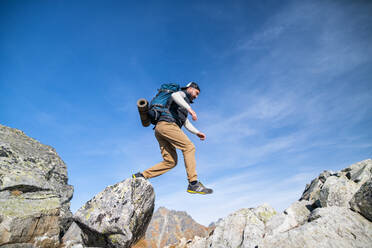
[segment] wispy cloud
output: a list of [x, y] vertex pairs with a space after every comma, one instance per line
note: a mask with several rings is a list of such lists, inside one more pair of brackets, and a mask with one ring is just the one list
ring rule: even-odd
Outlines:
[[[208, 109], [204, 116], [211, 117], [209, 123], [201, 123], [201, 129], [207, 133], [211, 145], [217, 147], [217, 156], [226, 164], [239, 163], [236, 158], [245, 156], [254, 163], [266, 159], [270, 159], [270, 155], [282, 151], [286, 153], [314, 148], [314, 144], [331, 145], [358, 133], [349, 134], [348, 130], [362, 121], [371, 113], [370, 106], [371, 96], [369, 92], [353, 91], [353, 84], [364, 85], [368, 84], [368, 78], [341, 78], [372, 59], [372, 50], [367, 39], [361, 39], [361, 32], [370, 26], [365, 23], [367, 11], [362, 10], [362, 6], [354, 5], [346, 6], [329, 2], [303, 3], [293, 2], [266, 22], [252, 37], [248, 37], [246, 41], [237, 45], [236, 50], [242, 58], [233, 75], [235, 88], [226, 93], [222, 93], [222, 99], [228, 99], [233, 95], [228, 102], [223, 102], [218, 109]], [[268, 53], [262, 56], [256, 61], [250, 60], [252, 44], [266, 44]], [[358, 10], [362, 16], [349, 21], [348, 15], [353, 13]], [[260, 79], [258, 84], [250, 83]], [[346, 133], [334, 131], [339, 129]], [[346, 10], [350, 7], [350, 13]]]
[[277, 25], [279, 26], [274, 26], [267, 28], [263, 31], [255, 33], [251, 39], [245, 40], [240, 41], [237, 45], [237, 49], [240, 50], [253, 50], [267, 48], [269, 42], [279, 38], [279, 37], [285, 29], [286, 27]]

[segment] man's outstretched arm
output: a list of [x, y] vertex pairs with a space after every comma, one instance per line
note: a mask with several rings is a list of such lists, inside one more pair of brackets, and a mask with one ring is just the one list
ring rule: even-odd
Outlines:
[[187, 130], [192, 133], [198, 136], [201, 140], [205, 140], [206, 136], [205, 134], [201, 132], [193, 126], [191, 122], [187, 119], [186, 120], [184, 125]]

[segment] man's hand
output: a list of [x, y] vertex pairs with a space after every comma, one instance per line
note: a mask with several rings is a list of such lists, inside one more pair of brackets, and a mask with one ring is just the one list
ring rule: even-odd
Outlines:
[[192, 115], [192, 118], [195, 122], [197, 120], [197, 116], [195, 112], [195, 111], [190, 108], [189, 108], [188, 112]]
[[199, 132], [198, 134], [197, 132], [197, 136], [201, 139], [199, 140], [205, 140], [206, 139], [206, 135], [203, 133]]

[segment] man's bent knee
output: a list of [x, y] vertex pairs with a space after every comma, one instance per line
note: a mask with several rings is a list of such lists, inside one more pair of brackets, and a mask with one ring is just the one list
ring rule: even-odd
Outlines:
[[172, 168], [176, 166], [177, 164], [177, 160], [175, 161], [171, 160], [173, 161], [168, 160], [164, 160], [164, 165], [169, 168]]
[[188, 144], [185, 148], [184, 150], [183, 148], [183, 152], [195, 152], [196, 148], [195, 150], [195, 145], [192, 143]]

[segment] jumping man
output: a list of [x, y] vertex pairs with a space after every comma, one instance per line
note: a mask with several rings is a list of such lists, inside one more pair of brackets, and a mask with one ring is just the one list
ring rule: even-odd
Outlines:
[[191, 82], [184, 87], [179, 91], [172, 93], [171, 97], [169, 100], [169, 110], [171, 115], [162, 114], [155, 128], [155, 136], [159, 144], [163, 160], [163, 161], [144, 171], [132, 175], [133, 178], [143, 177], [147, 179], [159, 176], [176, 166], [177, 162], [177, 154], [176, 149], [182, 150], [189, 183], [187, 190], [188, 193], [211, 194], [213, 190], [205, 187], [197, 178], [195, 154], [195, 146], [181, 129], [183, 126], [190, 132], [198, 136], [202, 140], [206, 140], [206, 135], [195, 128], [187, 118], [189, 112], [195, 122], [197, 119], [197, 115], [190, 105], [198, 96], [200, 92], [199, 86], [195, 82]]

